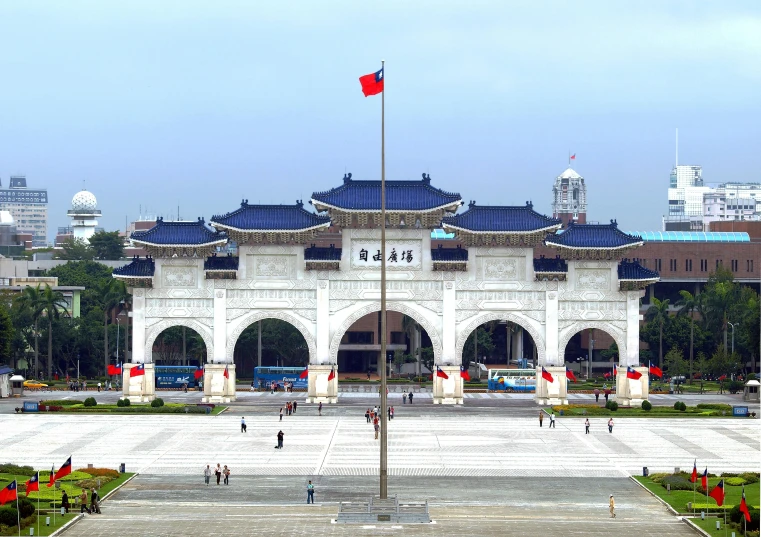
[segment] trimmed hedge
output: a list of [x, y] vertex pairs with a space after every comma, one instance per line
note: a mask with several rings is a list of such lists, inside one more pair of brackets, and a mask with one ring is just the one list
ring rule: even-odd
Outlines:
[[609, 410], [614, 412], [618, 410], [619, 406], [617, 402], [612, 400], [610, 400], [606, 403], [605, 407]]
[[681, 401], [677, 401], [676, 403], [675, 401], [673, 408], [676, 410], [682, 411], [686, 411], [687, 407], [685, 403]]
[[128, 407], [131, 405], [131, 401], [127, 398], [122, 398], [124, 399], [118, 399], [116, 405], [117, 403], [117, 407]]
[[32, 466], [21, 466], [13, 464], [8, 463], [6, 464], [0, 464], [0, 473], [4, 473], [30, 477], [34, 475], [36, 471]]
[[86, 407], [93, 407], [97, 406], [97, 402], [94, 397], [89, 397], [84, 400], [83, 405]]
[[82, 404], [85, 402], [81, 400], [71, 399], [65, 400], [44, 400], [40, 402], [40, 406], [69, 406], [78, 404]]
[[652, 404], [647, 400], [643, 400], [641, 406], [642, 410], [647, 411], [649, 411], [648, 412], [652, 410]]
[[696, 405], [697, 409], [711, 410], [715, 410], [731, 412], [732, 410], [732, 406], [728, 404], [712, 403], [701, 403]]
[[679, 473], [681, 474], [677, 474], [664, 477], [661, 481], [661, 485], [665, 488], [667, 488], [667, 485], [671, 485], [671, 490], [693, 490], [693, 483], [687, 478], [686, 474]]
[[162, 398], [155, 398], [152, 402], [151, 400], [150, 406], [154, 408], [159, 408], [164, 406], [164, 402]]

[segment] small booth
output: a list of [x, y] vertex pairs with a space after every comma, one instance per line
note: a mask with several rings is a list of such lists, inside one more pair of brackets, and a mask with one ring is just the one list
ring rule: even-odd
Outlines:
[[761, 394], [759, 391], [759, 387], [761, 387], [761, 383], [756, 380], [750, 380], [745, 384], [744, 389], [743, 400], [749, 402], [761, 402]]
[[11, 388], [11, 395], [14, 397], [19, 397], [23, 396], [23, 389], [24, 377], [20, 375], [15, 375], [10, 378]]

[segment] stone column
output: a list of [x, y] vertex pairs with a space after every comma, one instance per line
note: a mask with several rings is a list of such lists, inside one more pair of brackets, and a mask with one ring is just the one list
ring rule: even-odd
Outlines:
[[568, 405], [567, 394], [567, 383], [565, 366], [560, 367], [547, 365], [543, 368], [553, 377], [553, 381], [551, 382], [543, 378], [542, 373], [542, 366], [536, 367], [536, 385], [535, 400], [538, 405]]
[[564, 355], [565, 349], [559, 349], [559, 338], [558, 319], [559, 301], [557, 287], [557, 282], [548, 282], [548, 289], [546, 292], [545, 329], [545, 361], [535, 365], [555, 365], [561, 363]]
[[619, 365], [616, 381], [616, 393], [615, 397], [618, 404], [623, 407], [637, 407], [641, 405], [642, 401], [648, 399], [649, 391], [649, 371], [648, 367], [631, 367], [642, 375], [639, 379], [631, 379], [627, 377], [627, 367], [624, 365]]
[[[208, 361], [214, 363], [225, 363], [228, 358], [226, 357], [227, 337], [226, 298], [226, 289], [215, 289], [213, 301], [213, 344], [214, 342], [213, 356], [208, 356]], [[229, 358], [231, 363], [233, 362], [233, 355]]]
[[627, 325], [626, 342], [626, 356], [621, 356], [620, 361], [622, 366], [635, 366], [639, 365], [639, 329], [641, 317], [640, 313], [639, 302], [640, 297], [644, 296], [644, 291], [640, 290], [626, 291], [627, 298], [626, 303], [626, 321]]
[[131, 377], [131, 369], [137, 367], [142, 364], [132, 363], [124, 363], [122, 377], [123, 395], [133, 403], [146, 403], [155, 399], [155, 372], [153, 363], [148, 363], [144, 364], [144, 374]]
[[459, 366], [443, 365], [438, 366], [448, 378], [438, 377], [435, 365], [433, 373], [433, 404], [463, 404], [463, 390], [464, 380], [461, 378]]
[[146, 357], [145, 352], [146, 326], [146, 317], [145, 319], [146, 304], [145, 289], [137, 288], [133, 290], [133, 296], [132, 319], [133, 323], [132, 330], [132, 354], [131, 361], [134, 363], [140, 363], [153, 361], [151, 356]]
[[[207, 363], [204, 368], [204, 395], [201, 402], [219, 404], [235, 401], [236, 397], [235, 385], [236, 377], [235, 364], [215, 363], [216, 364]], [[224, 375], [227, 370], [227, 376]]]
[[[330, 347], [330, 318], [329, 303], [330, 286], [328, 280], [319, 280], [316, 292], [316, 307], [317, 311], [316, 322], [316, 356], [310, 356], [307, 399], [308, 403], [337, 403], [338, 383], [338, 364], [331, 364]], [[334, 378], [328, 381], [331, 371], [335, 374]]]
[[[334, 366], [327, 364], [309, 364], [308, 392], [307, 403], [337, 403], [338, 383], [337, 371]], [[334, 373], [333, 378], [329, 379], [332, 371]]]
[[456, 362], [455, 344], [456, 334], [455, 302], [456, 294], [455, 281], [444, 281], [442, 297], [443, 304], [442, 317], [442, 355], [437, 358], [437, 364], [440, 368], [450, 378], [446, 379], [437, 376], [435, 365], [433, 372], [433, 404], [463, 404], [463, 381], [460, 375], [460, 364]]

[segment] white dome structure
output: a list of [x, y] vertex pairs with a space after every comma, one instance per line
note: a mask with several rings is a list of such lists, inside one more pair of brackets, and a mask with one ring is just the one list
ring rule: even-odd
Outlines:
[[72, 212], [88, 212], [96, 210], [97, 206], [97, 201], [95, 196], [90, 192], [86, 190], [82, 190], [75, 195], [72, 200]]

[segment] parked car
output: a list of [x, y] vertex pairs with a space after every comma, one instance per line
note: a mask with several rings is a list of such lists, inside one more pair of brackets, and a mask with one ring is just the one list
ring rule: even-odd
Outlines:
[[39, 389], [39, 388], [48, 387], [48, 384], [43, 383], [39, 381], [33, 380], [29, 379], [31, 380], [25, 380], [22, 385], [26, 388]]

